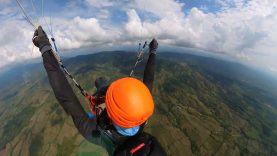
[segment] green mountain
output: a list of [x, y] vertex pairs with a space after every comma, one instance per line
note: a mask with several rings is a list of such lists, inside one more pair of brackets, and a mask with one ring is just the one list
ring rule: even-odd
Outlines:
[[[260, 72], [239, 64], [206, 57], [175, 53], [158, 53], [154, 87], [153, 92], [155, 103], [155, 113], [146, 126], [145, 130], [158, 138], [168, 155], [176, 156], [193, 155], [244, 155], [273, 156], [277, 155], [277, 81]], [[43, 66], [39, 64], [32, 64], [17, 67], [0, 75], [0, 155], [65, 155], [88, 155], [103, 156], [107, 154], [103, 148], [89, 143], [77, 132], [70, 117], [64, 112], [55, 99], [49, 84]], [[135, 53], [119, 52], [104, 52], [95, 54], [79, 56], [65, 60], [66, 66], [83, 86], [92, 93], [96, 90], [93, 86], [95, 78], [102, 76], [111, 81], [128, 75], [136, 58]], [[138, 79], [142, 77], [144, 67], [146, 59], [138, 67], [135, 73]], [[86, 103], [76, 88], [74, 88], [80, 100], [86, 109]]]

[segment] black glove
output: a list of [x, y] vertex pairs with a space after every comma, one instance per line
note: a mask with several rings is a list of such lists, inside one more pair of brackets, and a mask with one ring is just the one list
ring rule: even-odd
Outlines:
[[100, 77], [96, 79], [95, 82], [95, 86], [97, 89], [96, 93], [93, 95], [97, 96], [101, 96], [105, 95], [107, 89], [109, 85], [108, 81], [103, 77]]
[[150, 42], [149, 47], [149, 52], [152, 53], [156, 53], [156, 51], [158, 47], [158, 43], [156, 39], [154, 37], [153, 40]]
[[98, 89], [100, 89], [104, 87], [108, 86], [108, 82], [104, 77], [100, 77], [96, 79], [95, 82], [95, 87]]
[[51, 45], [48, 38], [46, 34], [42, 28], [43, 27], [39, 26], [38, 29], [35, 30], [34, 35], [32, 40], [35, 46], [39, 48], [40, 51], [43, 55], [43, 53], [52, 49]]

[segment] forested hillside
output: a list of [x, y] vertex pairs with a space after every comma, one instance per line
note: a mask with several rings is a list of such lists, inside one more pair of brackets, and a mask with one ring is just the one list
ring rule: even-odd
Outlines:
[[[153, 94], [155, 101], [155, 113], [146, 126], [145, 130], [158, 138], [168, 155], [176, 156], [195, 155], [258, 155], [277, 156], [277, 92], [276, 81], [254, 70], [242, 65], [206, 57], [174, 53], [158, 53]], [[0, 156], [5, 155], [61, 155], [65, 156], [72, 155], [96, 155], [103, 156], [107, 154], [103, 148], [87, 142], [79, 135], [70, 118], [62, 109], [57, 102], [49, 85], [45, 70], [41, 64], [32, 64], [18, 67], [0, 75]], [[121, 52], [103, 52], [95, 54], [79, 56], [65, 60], [66, 66], [83, 86], [92, 93], [96, 90], [93, 85], [96, 78], [102, 76], [106, 78], [111, 82], [116, 79], [128, 75], [136, 58], [135, 53]], [[144, 61], [139, 65], [135, 74], [137, 78], [142, 78], [144, 66], [147, 59], [146, 55]], [[74, 88], [83, 105], [87, 110], [85, 101], [76, 88]]]

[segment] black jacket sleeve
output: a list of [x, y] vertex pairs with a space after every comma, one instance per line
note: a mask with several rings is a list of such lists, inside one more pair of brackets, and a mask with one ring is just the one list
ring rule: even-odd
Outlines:
[[78, 99], [74, 93], [73, 90], [68, 82], [64, 73], [61, 69], [59, 64], [55, 58], [53, 53], [51, 49], [43, 54], [43, 61], [45, 69], [46, 69], [50, 84], [58, 101], [63, 108], [66, 112], [67, 114], [71, 115], [74, 123], [76, 127], [82, 135], [86, 138], [87, 138], [91, 135], [93, 130], [95, 130], [96, 125], [93, 120], [89, 120], [86, 113], [82, 107]]
[[156, 59], [156, 54], [154, 53], [150, 53], [149, 56], [144, 72], [144, 74], [143, 81], [146, 86], [147, 86], [150, 91], [151, 93], [152, 91], [152, 89], [154, 78], [155, 65]]

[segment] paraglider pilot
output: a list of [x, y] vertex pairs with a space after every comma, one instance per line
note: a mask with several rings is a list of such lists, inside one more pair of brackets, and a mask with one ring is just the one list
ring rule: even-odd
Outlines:
[[105, 97], [105, 105], [103, 110], [96, 120], [93, 120], [87, 115], [73, 91], [66, 77], [54, 55], [51, 45], [47, 36], [40, 25], [35, 32], [33, 38], [34, 45], [39, 48], [40, 52], [42, 53], [43, 63], [49, 79], [50, 84], [59, 103], [68, 114], [71, 115], [73, 121], [80, 134], [92, 143], [103, 146], [107, 151], [109, 155], [122, 156], [132, 155], [135, 156], [161, 156], [166, 155], [163, 149], [155, 137], [143, 131], [144, 125], [153, 113], [154, 109], [154, 103], [151, 93], [154, 76], [154, 72], [156, 52], [158, 45], [156, 39], [153, 39], [149, 45], [149, 56], [144, 73], [143, 82], [134, 78], [128, 77], [119, 79], [109, 84], [102, 78], [97, 79], [95, 83], [98, 90], [98, 94], [103, 94]]

